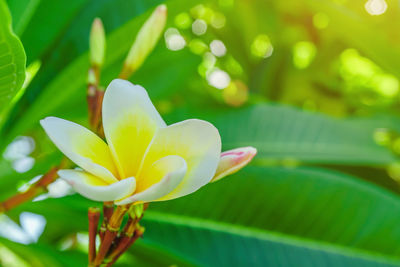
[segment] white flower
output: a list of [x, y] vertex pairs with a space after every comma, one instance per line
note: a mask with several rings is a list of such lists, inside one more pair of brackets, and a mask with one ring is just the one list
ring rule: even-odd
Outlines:
[[111, 82], [106, 91], [103, 102], [103, 126], [107, 143], [89, 130], [75, 123], [54, 117], [49, 117], [42, 120], [41, 124], [52, 141], [65, 155], [81, 168], [80, 170], [59, 170], [58, 175], [65, 180], [80, 194], [95, 201], [114, 201], [118, 205], [140, 202], [160, 201], [172, 199], [190, 194], [211, 181], [215, 174], [220, 159], [221, 143], [219, 132], [213, 125], [205, 121], [194, 119], [184, 121], [167, 126], [151, 102], [145, 89], [138, 85], [134, 85], [127, 81], [118, 79]]

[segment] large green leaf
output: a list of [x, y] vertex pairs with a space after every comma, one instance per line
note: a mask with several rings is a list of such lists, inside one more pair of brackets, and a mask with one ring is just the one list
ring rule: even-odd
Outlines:
[[4, 112], [20, 88], [21, 88], [25, 78], [25, 67], [26, 59], [23, 47], [17, 36], [13, 32], [11, 26], [11, 18], [9, 11], [5, 2], [2, 0], [0, 2], [0, 121], [2, 118], [2, 112]]
[[379, 256], [367, 254], [356, 250], [339, 248], [331, 245], [303, 240], [266, 231], [261, 231], [247, 227], [239, 227], [215, 221], [210, 221], [181, 216], [172, 216], [165, 214], [149, 213], [146, 217], [146, 226], [150, 229], [147, 233], [144, 240], [149, 244], [161, 245], [168, 251], [174, 252], [200, 266], [400, 266], [400, 261], [392, 261]]
[[[277, 265], [287, 258], [287, 262], [296, 261], [306, 264], [308, 260], [317, 264], [322, 260], [335, 266], [345, 263], [372, 264], [379, 262], [399, 262], [400, 222], [400, 198], [394, 194], [351, 176], [323, 169], [309, 167], [291, 168], [281, 168], [250, 167], [236, 175], [214, 184], [208, 185], [192, 195], [176, 200], [151, 204], [143, 220], [146, 230], [144, 241], [185, 257], [189, 261], [206, 265], [212, 264], [211, 260], [217, 258], [216, 264], [233, 260], [243, 263], [270, 263], [275, 259]], [[77, 196], [60, 199], [51, 199], [39, 202], [25, 204], [20, 209], [43, 214], [49, 222], [42, 238], [46, 240], [71, 232], [85, 230], [87, 207], [93, 203]], [[64, 221], [65, 217], [74, 218], [74, 221]], [[10, 214], [19, 214], [18, 208]], [[221, 250], [216, 257], [217, 247]], [[278, 253], [282, 256], [273, 258]]]
[[250, 168], [246, 171], [218, 183], [210, 185], [191, 196], [171, 202], [159, 203], [153, 205], [150, 211], [155, 210], [162, 213], [199, 218], [266, 231], [272, 231], [300, 237], [310, 240], [315, 240], [377, 252], [395, 257], [399, 257], [400, 248], [396, 245], [400, 242], [400, 230], [397, 226], [400, 222], [400, 204], [398, 196], [350, 176], [326, 170], [307, 167], [288, 169], [276, 168]]
[[399, 119], [392, 117], [373, 119], [357, 118], [339, 119], [316, 113], [307, 112], [293, 107], [276, 104], [259, 104], [237, 110], [217, 110], [197, 112], [189, 111], [185, 113], [180, 110], [177, 114], [169, 117], [170, 122], [184, 119], [187, 113], [193, 113], [199, 117], [213, 122], [220, 131], [223, 145], [225, 149], [251, 145], [258, 149], [258, 155], [256, 160], [262, 164], [272, 164], [282, 161], [286, 161], [290, 164], [298, 162], [309, 163], [316, 163], [358, 165], [384, 165], [395, 161], [395, 157], [390, 150], [375, 143], [373, 135], [376, 128], [391, 127]]

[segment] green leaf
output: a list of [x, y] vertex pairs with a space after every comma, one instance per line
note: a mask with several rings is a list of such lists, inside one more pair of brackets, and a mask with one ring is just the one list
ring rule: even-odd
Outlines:
[[[17, 17], [17, 25], [21, 35], [21, 40], [25, 46], [27, 56], [29, 64], [37, 60], [43, 60], [47, 53], [56, 52], [56, 46], [70, 25], [76, 18], [85, 5], [91, 1], [85, 0], [71, 0], [66, 4], [48, 0], [41, 0], [38, 2], [35, 0], [30, 0], [25, 9], [21, 10], [22, 8], [21, 1], [13, 1], [9, 4], [11, 9]], [[42, 38], [36, 38], [39, 34]], [[47, 61], [46, 57], [44, 61]]]
[[13, 242], [3, 238], [0, 238], [0, 246], [2, 245], [10, 249], [14, 253], [18, 255], [21, 259], [29, 264], [25, 266], [43, 267], [50, 266], [54, 267], [81, 266], [85, 266], [87, 262], [87, 256], [80, 252], [75, 251], [71, 252], [67, 251], [60, 251], [51, 246], [40, 244], [33, 244], [25, 245]]
[[182, 114], [193, 113], [198, 117], [213, 122], [220, 132], [224, 149], [230, 149], [243, 146], [255, 146], [258, 150], [258, 155], [254, 160], [261, 164], [273, 164], [280, 163], [295, 164], [301, 162], [319, 164], [372, 165], [383, 165], [396, 161], [395, 157], [390, 150], [375, 143], [373, 135], [376, 128], [387, 127], [392, 127], [395, 121], [391, 117], [376, 119], [356, 118], [338, 119], [321, 114], [307, 112], [293, 107], [276, 104], [260, 104], [236, 110], [212, 110], [206, 115], [205, 111], [197, 112], [189, 111], [185, 113], [179, 110], [179, 115], [173, 115], [169, 117], [169, 122], [185, 119]]
[[[152, 211], [157, 211], [162, 216], [178, 216], [176, 223], [187, 218], [196, 221], [197, 219], [216, 224], [229, 231], [229, 226], [241, 228], [256, 229], [267, 234], [271, 232], [278, 232], [288, 236], [302, 239], [319, 243], [323, 246], [328, 243], [338, 248], [356, 248], [368, 254], [373, 253], [379, 253], [387, 257], [400, 259], [399, 255], [400, 249], [397, 245], [400, 241], [400, 230], [397, 226], [400, 222], [400, 200], [398, 196], [354, 177], [324, 169], [305, 167], [289, 169], [279, 167], [271, 168], [253, 167], [239, 173], [233, 177], [226, 178], [220, 182], [209, 185], [192, 195], [172, 201], [152, 204], [144, 218], [145, 222]], [[167, 245], [167, 240], [162, 241], [157, 239], [155, 234], [146, 234]], [[156, 226], [148, 226], [146, 230], [151, 231]]]
[[196, 264], [202, 266], [398, 266], [400, 261], [392, 261], [379, 256], [367, 254], [356, 250], [339, 248], [331, 245], [303, 240], [266, 231], [261, 231], [247, 227], [239, 227], [215, 221], [210, 221], [181, 216], [175, 216], [163, 214], [149, 213], [146, 217], [146, 227], [152, 229], [146, 232], [144, 241], [150, 244], [163, 244], [164, 249], [175, 253], [183, 258], [190, 259]]
[[[13, 20], [13, 28], [18, 36], [21, 36], [25, 29], [28, 25], [30, 21], [41, 1], [42, 0], [9, 0], [7, 1]], [[50, 12], [46, 13], [49, 14]], [[43, 33], [42, 36], [44, 35]]]
[[18, 91], [22, 87], [25, 77], [25, 68], [26, 58], [23, 47], [17, 36], [13, 32], [11, 26], [11, 17], [9, 11], [5, 2], [2, 0], [0, 2], [0, 120], [2, 114], [7, 108]]
[[[400, 197], [350, 175], [313, 167], [283, 168], [248, 167], [234, 176], [206, 186], [195, 193], [186, 197], [166, 202], [152, 203], [144, 216], [143, 223], [146, 228], [143, 242], [166, 250], [196, 264], [207, 265], [228, 264], [233, 261], [249, 265], [260, 263], [275, 265], [297, 261], [304, 264], [311, 262], [318, 266], [323, 262], [335, 266], [363, 264], [374, 266], [381, 262], [400, 264], [400, 230], [398, 226], [400, 222]], [[11, 213], [16, 215], [21, 209], [45, 215], [48, 222], [43, 238], [47, 239], [74, 231], [86, 231], [87, 208], [94, 203], [78, 196], [72, 196], [60, 199], [53, 199], [27, 204]], [[66, 218], [75, 218], [66, 225], [63, 222]], [[65, 225], [60, 229], [59, 224]]]

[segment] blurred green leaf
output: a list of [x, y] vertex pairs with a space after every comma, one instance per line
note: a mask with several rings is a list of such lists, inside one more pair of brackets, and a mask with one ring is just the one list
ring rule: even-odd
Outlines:
[[[189, 109], [188, 113], [193, 113], [201, 118], [208, 120], [214, 123], [220, 132], [224, 149], [232, 149], [238, 147], [251, 145], [258, 149], [258, 154], [255, 160], [261, 164], [280, 164], [295, 165], [300, 163], [360, 165], [384, 165], [395, 161], [395, 157], [390, 150], [375, 143], [373, 135], [376, 128], [392, 126], [394, 117], [375, 119], [357, 118], [339, 119], [320, 114], [303, 111], [293, 107], [276, 104], [257, 104], [249, 107], [227, 111], [221, 110], [193, 111]], [[178, 121], [184, 119], [186, 114], [179, 109], [175, 114], [169, 116], [169, 121]]]
[[[249, 167], [236, 175], [205, 187], [192, 195], [176, 200], [151, 204], [143, 220], [146, 230], [144, 241], [184, 257], [188, 261], [204, 265], [230, 263], [231, 260], [249, 264], [285, 263], [272, 256], [281, 253], [281, 260], [288, 259], [287, 263], [314, 255], [308, 259], [320, 266], [319, 260], [324, 260], [335, 266], [345, 264], [369, 264], [399, 260], [400, 229], [396, 227], [400, 222], [398, 215], [400, 211], [399, 197], [387, 191], [348, 175], [323, 169], [310, 167], [290, 168], [281, 168]], [[50, 199], [43, 201], [26, 204], [19, 209], [42, 214], [49, 221], [42, 241], [76, 231], [86, 231], [86, 218], [87, 208], [94, 203], [79, 196], [73, 196], [60, 199]], [[64, 218], [75, 218], [71, 222]], [[219, 256], [215, 260], [216, 250]], [[18, 214], [18, 209], [11, 214]]]
[[46, 267], [50, 266], [55, 267], [81, 266], [85, 266], [87, 261], [87, 256], [83, 253], [75, 251], [71, 252], [67, 251], [62, 252], [52, 247], [41, 244], [32, 244], [26, 245], [15, 243], [11, 241], [1, 238], [0, 241], [0, 245], [3, 245], [12, 250], [12, 252], [16, 254], [23, 260], [33, 267]]
[[18, 36], [21, 36], [27, 26], [31, 20], [32, 16], [36, 13], [35, 12], [41, 1], [42, 0], [7, 0], [8, 5], [13, 18], [12, 25], [13, 23], [13, 28]]
[[21, 88], [25, 78], [25, 68], [26, 58], [23, 46], [17, 36], [13, 32], [11, 26], [11, 17], [7, 6], [5, 2], [2, 0], [0, 2], [0, 120], [2, 120], [2, 114], [7, 108], [18, 91]]

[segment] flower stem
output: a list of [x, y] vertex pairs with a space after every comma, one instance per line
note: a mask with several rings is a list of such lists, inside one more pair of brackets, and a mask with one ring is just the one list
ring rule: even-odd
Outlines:
[[[143, 218], [144, 212], [148, 207], [148, 202], [143, 205], [143, 211], [138, 214], [129, 210], [128, 212], [130, 216], [125, 226], [121, 232], [120, 236], [115, 240], [115, 246], [109, 251], [108, 256], [109, 263], [105, 266], [109, 267], [112, 266], [123, 253], [139, 238], [143, 235], [145, 229], [139, 225], [139, 221]], [[135, 206], [131, 205], [131, 209], [135, 209]]]
[[132, 75], [134, 71], [128, 66], [125, 64], [124, 64], [122, 69], [118, 77], [121, 79], [125, 79], [126, 80]]
[[101, 241], [102, 240], [104, 239], [104, 235], [108, 225], [108, 223], [112, 215], [114, 208], [113, 202], [104, 202], [103, 205], [103, 220], [99, 233]]
[[105, 266], [108, 267], [112, 266], [125, 251], [138, 239], [143, 236], [144, 230], [146, 230], [137, 223], [135, 224], [132, 223], [132, 228], [134, 228], [134, 232], [133, 233], [129, 235], [130, 234], [125, 233], [125, 235], [121, 237], [118, 244], [114, 250], [113, 250], [108, 258], [112, 260]]
[[112, 244], [120, 228], [122, 221], [123, 218], [128, 209], [128, 205], [121, 205], [116, 208], [111, 217], [107, 226], [107, 228], [104, 235], [104, 239], [102, 241], [98, 252], [94, 261], [94, 266], [98, 266], [102, 263]]
[[102, 109], [102, 103], [104, 95], [104, 90], [101, 90], [99, 85], [100, 81], [100, 68], [93, 64], [89, 70], [88, 79], [87, 98], [89, 117], [89, 122], [94, 132], [98, 133], [100, 136], [104, 137], [104, 133], [102, 127], [101, 119]]
[[88, 256], [89, 264], [92, 263], [96, 256], [96, 239], [98, 224], [100, 217], [100, 208], [90, 207], [88, 211], [89, 229], [89, 243]]

